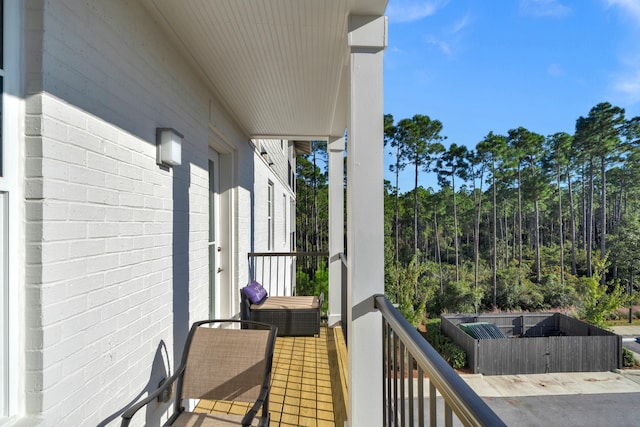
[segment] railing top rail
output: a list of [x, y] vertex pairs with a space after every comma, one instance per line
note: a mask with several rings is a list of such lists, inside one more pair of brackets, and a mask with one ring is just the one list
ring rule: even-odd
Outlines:
[[418, 364], [421, 365], [445, 400], [464, 425], [477, 426], [507, 426], [495, 413], [447, 363], [437, 352], [420, 334], [398, 311], [387, 299], [384, 295], [374, 295], [375, 307], [380, 311], [395, 333], [403, 342]]
[[339, 255], [342, 262], [342, 263], [346, 265], [347, 263], [347, 256], [344, 252], [340, 252]]
[[249, 252], [248, 255], [249, 258], [254, 257], [279, 256], [298, 256], [302, 257], [307, 256], [329, 256], [329, 251], [325, 251], [305, 252], [297, 251], [295, 252]]

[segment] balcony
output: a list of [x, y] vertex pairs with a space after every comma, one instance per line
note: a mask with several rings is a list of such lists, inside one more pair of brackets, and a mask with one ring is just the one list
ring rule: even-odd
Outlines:
[[[402, 316], [383, 295], [371, 296], [372, 303], [382, 316], [382, 332], [376, 345], [384, 358], [379, 370], [383, 372], [382, 416], [384, 425], [395, 426], [453, 425], [454, 416], [464, 425], [483, 425], [500, 426], [505, 424]], [[330, 328], [323, 324], [319, 337], [277, 337], [270, 400], [271, 426], [344, 426], [347, 419], [348, 405], [348, 350], [341, 327]], [[272, 259], [266, 254], [249, 254], [260, 262], [249, 262], [254, 271], [266, 272], [264, 277], [260, 272], [257, 277], [268, 283], [276, 283], [265, 276], [273, 275], [295, 277], [296, 260], [305, 258], [305, 253], [272, 254]], [[197, 411], [244, 413], [247, 406], [235, 406], [227, 402], [200, 401]], [[346, 283], [341, 280], [338, 292], [342, 297]], [[312, 257], [326, 257], [325, 253], [313, 253]], [[345, 257], [341, 256], [343, 273], [346, 268]]]
[[[269, 408], [271, 418], [270, 425], [286, 427], [301, 426], [342, 426], [346, 417], [346, 373], [343, 369], [346, 362], [346, 350], [340, 329], [323, 326], [319, 337], [278, 337], [276, 343]], [[244, 413], [247, 409], [246, 405], [231, 404], [227, 402], [201, 401], [195, 410], [202, 412]]]

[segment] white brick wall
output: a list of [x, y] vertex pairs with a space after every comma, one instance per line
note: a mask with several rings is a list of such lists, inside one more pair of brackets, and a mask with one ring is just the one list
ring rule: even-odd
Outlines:
[[[25, 404], [27, 413], [42, 418], [42, 426], [118, 425], [120, 410], [157, 385], [168, 363], [174, 371], [174, 333], [182, 340], [190, 322], [208, 317], [208, 194], [207, 151], [210, 93], [137, 1], [85, 2], [58, 0], [44, 3], [44, 12], [30, 5], [25, 17], [30, 26], [27, 38], [27, 93], [25, 125], [26, 264], [26, 341]], [[265, 170], [257, 177], [250, 168], [237, 167], [234, 205], [236, 230], [232, 232], [236, 247], [233, 296], [247, 280], [246, 252], [256, 248], [251, 242], [252, 231], [259, 235], [260, 216], [251, 217], [251, 193], [246, 190], [266, 185]], [[155, 127], [173, 126], [184, 134], [182, 165], [166, 171], [155, 164]], [[228, 117], [217, 108], [215, 124], [236, 147], [237, 164], [252, 164], [254, 154]], [[139, 426], [160, 416], [161, 409], [152, 404], [149, 412], [141, 411], [136, 421]]]

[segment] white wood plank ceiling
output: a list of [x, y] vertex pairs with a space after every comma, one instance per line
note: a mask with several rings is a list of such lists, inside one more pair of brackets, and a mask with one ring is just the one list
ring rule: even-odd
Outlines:
[[347, 44], [348, 15], [383, 15], [388, 0], [146, 0], [145, 4], [188, 59], [199, 69], [220, 101], [226, 106], [250, 138], [314, 139], [322, 136], [341, 135], [346, 126], [348, 94], [349, 51]]

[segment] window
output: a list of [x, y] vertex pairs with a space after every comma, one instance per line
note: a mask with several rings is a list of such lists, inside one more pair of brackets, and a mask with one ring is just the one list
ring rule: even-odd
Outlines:
[[5, 75], [4, 56], [4, 2], [0, 0], [0, 91], [2, 95], [0, 105], [0, 283], [2, 287], [0, 294], [0, 405], [0, 417], [8, 416], [9, 396], [8, 378], [9, 368], [9, 333], [8, 329], [9, 319], [9, 308], [8, 245], [8, 190], [4, 177], [5, 173], [4, 166], [5, 157], [4, 153], [5, 149], [3, 138], [3, 106], [5, 98], [4, 91], [4, 79]]
[[290, 202], [289, 220], [290, 222], [290, 251], [295, 253], [296, 249], [296, 238], [295, 234], [296, 228], [296, 213], [297, 213], [294, 199], [291, 197]]
[[286, 244], [288, 231], [287, 229], [288, 224], [286, 212], [287, 212], [287, 198], [286, 194], [283, 194], [282, 210], [283, 232], [283, 245], [285, 245]]
[[[4, 19], [4, 8], [3, 1], [0, 1], [0, 91], [3, 95], [2, 97], [4, 100], [4, 45], [4, 27], [3, 23]], [[3, 152], [2, 125], [3, 121], [2, 116], [2, 102], [0, 102], [0, 177], [4, 176], [4, 170], [3, 166], [4, 160]]]
[[268, 250], [274, 250], [274, 186], [273, 182], [269, 181], [268, 183], [267, 206], [267, 223], [268, 233], [267, 237], [268, 241]]
[[18, 261], [18, 232], [20, 234], [18, 182], [18, 170], [19, 122], [21, 107], [19, 79], [20, 38], [22, 21], [20, 10], [22, 2], [0, 0], [0, 91], [2, 95], [0, 99], [0, 425], [4, 418], [16, 414], [19, 409], [17, 403], [18, 392], [19, 342], [19, 327], [8, 328], [10, 324], [18, 325], [20, 321], [17, 293], [19, 288]]
[[0, 283], [2, 283], [2, 291], [0, 295], [0, 313], [1, 319], [0, 338], [0, 417], [9, 415], [7, 411], [9, 394], [8, 382], [9, 372], [9, 332], [8, 328], [9, 320], [9, 300], [8, 253], [8, 217], [7, 213], [8, 209], [8, 193], [4, 191], [0, 191]]

